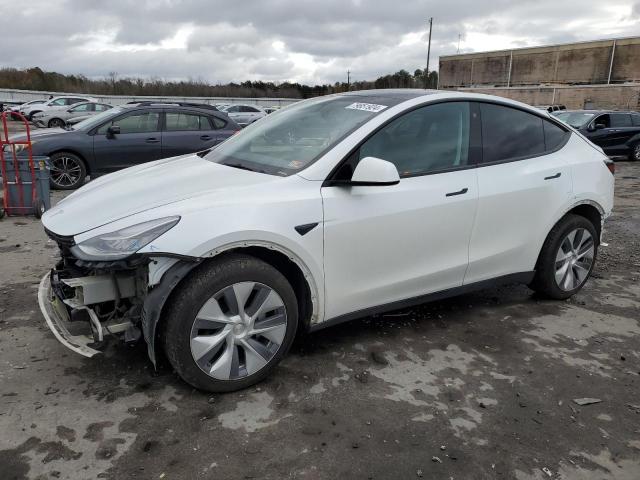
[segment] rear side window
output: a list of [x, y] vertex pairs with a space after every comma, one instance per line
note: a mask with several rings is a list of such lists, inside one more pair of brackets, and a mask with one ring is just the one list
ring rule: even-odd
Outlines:
[[543, 154], [545, 150], [545, 142], [542, 118], [520, 110], [500, 105], [480, 103], [483, 146], [483, 163], [487, 163], [514, 160]]
[[640, 126], [640, 115], [636, 114], [635, 114], [631, 116], [632, 120], [633, 127], [634, 126]]
[[564, 130], [558, 126], [549, 121], [543, 120], [543, 125], [545, 144], [545, 148], [547, 152], [555, 150], [559, 148], [563, 145], [570, 133]]
[[195, 114], [185, 113], [174, 113], [166, 112], [166, 131], [184, 131], [207, 130], [211, 129], [211, 125], [207, 117]]
[[611, 127], [613, 128], [624, 127], [628, 127], [632, 126], [631, 119], [629, 114], [617, 114], [613, 113], [615, 114], [610, 114]]

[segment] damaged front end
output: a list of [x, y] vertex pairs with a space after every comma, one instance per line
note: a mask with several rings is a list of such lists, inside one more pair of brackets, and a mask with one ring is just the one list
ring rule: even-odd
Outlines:
[[173, 258], [169, 255], [157, 254], [152, 257], [145, 254], [135, 254], [123, 259], [111, 261], [86, 261], [73, 255], [74, 239], [57, 235], [47, 230], [47, 235], [59, 245], [61, 257], [57, 264], [41, 281], [38, 293], [39, 306], [49, 327], [60, 342], [75, 352], [88, 357], [98, 354], [105, 346], [109, 338], [116, 337], [129, 343], [138, 342], [143, 336], [148, 342], [150, 359], [155, 363], [154, 341], [156, 324], [163, 306], [170, 292], [184, 275], [199, 263], [197, 258]]

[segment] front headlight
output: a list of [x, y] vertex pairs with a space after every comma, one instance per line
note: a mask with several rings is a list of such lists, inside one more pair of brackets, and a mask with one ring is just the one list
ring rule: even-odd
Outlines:
[[[15, 151], [16, 155], [17, 155], [23, 152], [26, 153], [27, 145], [25, 144], [15, 144]], [[3, 152], [7, 153], [11, 153], [12, 149], [11, 145], [6, 144], [1, 148], [3, 148]], [[31, 142], [32, 148], [35, 143], [36, 143], [33, 139]]]
[[77, 258], [83, 260], [117, 260], [125, 258], [133, 254], [166, 232], [178, 223], [180, 216], [173, 216], [140, 223], [114, 232], [107, 233], [90, 238], [72, 247], [71, 252]]

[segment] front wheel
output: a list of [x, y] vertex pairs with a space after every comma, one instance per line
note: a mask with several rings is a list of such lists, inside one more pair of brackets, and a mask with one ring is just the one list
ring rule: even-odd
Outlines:
[[246, 255], [232, 254], [213, 260], [196, 271], [179, 287], [167, 309], [162, 337], [167, 358], [177, 373], [188, 383], [197, 388], [212, 392], [228, 392], [248, 387], [265, 378], [275, 367], [288, 351], [295, 336], [298, 320], [298, 307], [295, 293], [286, 278], [274, 267], [254, 257]]
[[549, 234], [541, 251], [534, 279], [530, 287], [537, 292], [554, 299], [566, 299], [578, 292], [583, 286], [593, 270], [597, 254], [598, 240], [596, 229], [592, 223], [584, 217], [572, 214], [568, 214], [556, 224]]
[[83, 160], [76, 155], [68, 152], [60, 152], [51, 155], [50, 182], [53, 188], [61, 190], [72, 190], [82, 186], [86, 178], [86, 168]]
[[632, 147], [631, 152], [629, 155], [629, 159], [633, 161], [640, 161], [640, 142], [638, 143]]

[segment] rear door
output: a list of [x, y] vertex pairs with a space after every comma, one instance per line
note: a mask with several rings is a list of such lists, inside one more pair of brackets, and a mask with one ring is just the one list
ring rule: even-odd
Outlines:
[[162, 134], [162, 157], [169, 157], [204, 150], [213, 146], [221, 141], [217, 130], [213, 121], [209, 116], [199, 112], [195, 112], [174, 110], [167, 109], [165, 112], [164, 128]]
[[469, 267], [463, 283], [468, 284], [512, 274], [532, 271], [542, 244], [553, 223], [565, 208], [572, 194], [572, 183], [567, 150], [562, 148], [571, 136], [567, 129], [530, 112], [504, 105], [489, 103], [479, 103], [482, 129], [482, 160], [477, 169], [478, 179], [478, 207], [470, 242], [469, 257]]
[[633, 126], [632, 122], [631, 115], [627, 113], [611, 113], [610, 116], [611, 121], [612, 139], [612, 147], [613, 153], [624, 155], [624, 154], [628, 153], [628, 142], [637, 132], [638, 128]]
[[[108, 172], [162, 158], [160, 122], [161, 110], [137, 110], [123, 114], [100, 126], [93, 136], [94, 146], [94, 156], [101, 173]], [[109, 126], [117, 126], [121, 129], [119, 134], [109, 135], [108, 130]]]

